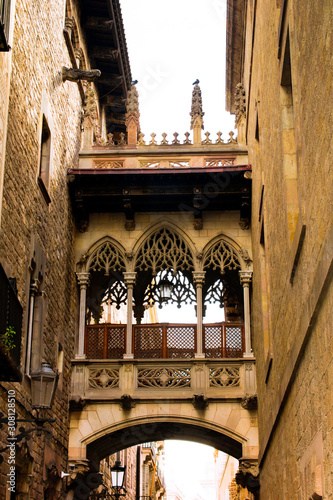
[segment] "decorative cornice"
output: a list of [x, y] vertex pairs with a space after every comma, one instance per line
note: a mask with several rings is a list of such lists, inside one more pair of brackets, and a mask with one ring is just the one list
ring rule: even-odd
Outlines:
[[242, 80], [243, 60], [243, 52], [245, 33], [245, 17], [244, 12], [246, 8], [246, 0], [227, 0], [227, 32], [226, 55], [226, 110], [232, 113], [235, 112], [235, 94], [236, 85]]

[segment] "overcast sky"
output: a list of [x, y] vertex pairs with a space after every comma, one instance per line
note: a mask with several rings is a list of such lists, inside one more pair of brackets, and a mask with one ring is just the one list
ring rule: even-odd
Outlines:
[[[173, 132], [178, 132], [182, 142], [186, 131], [190, 131], [190, 116], [193, 82], [199, 78], [202, 92], [205, 131], [211, 132], [211, 140], [216, 140], [216, 132], [221, 131], [225, 140], [229, 137], [228, 132], [234, 129], [234, 117], [225, 111], [225, 41], [226, 37], [225, 18], [225, 0], [120, 0], [133, 79], [138, 79], [137, 87], [140, 97], [141, 128], [148, 143], [152, 132], [159, 134], [166, 132], [171, 142]], [[198, 468], [205, 471], [207, 462], [211, 465], [214, 449], [192, 443], [169, 441], [166, 444], [166, 474], [174, 479], [184, 491], [188, 492], [187, 500], [195, 497], [195, 491], [199, 486], [195, 479], [198, 474]], [[215, 315], [209, 315], [210, 322], [223, 320], [223, 310], [216, 308]], [[212, 492], [203, 490], [200, 497], [213, 500]], [[160, 321], [166, 321], [164, 313], [171, 314], [166, 308], [159, 311]], [[173, 311], [173, 321], [182, 321], [175, 313], [181, 312], [184, 317], [184, 309]], [[197, 322], [193, 310], [190, 321]], [[177, 471], [181, 471], [180, 478]]]
[[178, 132], [182, 142], [184, 133], [190, 129], [190, 117], [192, 84], [198, 77], [202, 93], [205, 131], [210, 131], [212, 140], [216, 140], [216, 132], [222, 131], [224, 139], [228, 139], [228, 132], [234, 128], [234, 117], [225, 111], [225, 41], [226, 37], [225, 18], [225, 0], [120, 0], [133, 79], [139, 80], [137, 86], [140, 97], [141, 129], [147, 141], [152, 131], [158, 134], [166, 132], [170, 141], [174, 132]]

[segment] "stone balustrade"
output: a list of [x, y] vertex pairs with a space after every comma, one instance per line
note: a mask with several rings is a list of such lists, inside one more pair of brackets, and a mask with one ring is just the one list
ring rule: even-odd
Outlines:
[[221, 361], [199, 360], [145, 360], [135, 361], [131, 360], [115, 361], [106, 360], [92, 361], [73, 360], [72, 391], [72, 398], [77, 399], [101, 401], [119, 400], [120, 405], [125, 395], [129, 400], [138, 401], [142, 400], [191, 399], [196, 395], [199, 405], [201, 400], [209, 402], [210, 399], [240, 399], [256, 394], [255, 369], [255, 362], [252, 357], [251, 361], [240, 359], [230, 359]]
[[[150, 139], [145, 139], [145, 135], [140, 131], [136, 144], [127, 145], [125, 133], [120, 133], [118, 140], [116, 140], [111, 133], [107, 135], [107, 140], [98, 135], [97, 136], [93, 145], [93, 149], [117, 149], [125, 147], [149, 147], [153, 148], [158, 146], [162, 146], [166, 148], [171, 147], [178, 146], [182, 147], [187, 146], [197, 147], [198, 145], [191, 142], [189, 132], [184, 133], [184, 140], [179, 139], [180, 134], [177, 132], [173, 133], [173, 138], [168, 139], [166, 133], [161, 134], [162, 138], [159, 143], [156, 139], [157, 134], [153, 132], [150, 135]], [[234, 137], [234, 132], [230, 130], [229, 137], [226, 141], [222, 137], [222, 132], [217, 132], [215, 140], [211, 140], [209, 132], [205, 132], [205, 138], [201, 142], [202, 146], [208, 145], [210, 146], [237, 145], [237, 137]]]

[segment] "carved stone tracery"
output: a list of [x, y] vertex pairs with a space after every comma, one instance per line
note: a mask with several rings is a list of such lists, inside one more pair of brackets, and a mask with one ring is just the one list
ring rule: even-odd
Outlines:
[[113, 388], [119, 386], [119, 370], [115, 370], [107, 368], [103, 368], [101, 369], [89, 369], [89, 373], [88, 382], [89, 388], [98, 389]]
[[209, 378], [211, 387], [235, 387], [240, 385], [240, 372], [238, 367], [233, 367], [229, 367], [215, 368], [210, 368], [210, 374]]
[[186, 368], [178, 369], [160, 368], [162, 369], [142, 369], [138, 371], [138, 388], [179, 388], [190, 387], [191, 383], [191, 370]]
[[222, 240], [220, 240], [212, 246], [207, 253], [204, 260], [204, 269], [212, 267], [213, 271], [219, 269], [221, 274], [224, 274], [226, 269], [233, 270], [237, 269], [241, 269], [240, 261], [238, 255], [232, 246]]
[[164, 269], [173, 270], [175, 276], [178, 270], [190, 270], [194, 269], [193, 258], [186, 242], [178, 235], [167, 228], [163, 228], [158, 230], [146, 239], [139, 252], [136, 261], [136, 270], [144, 271], [151, 269], [155, 277], [157, 272]]
[[159, 308], [165, 303], [165, 299], [161, 295], [161, 291], [160, 286], [161, 282], [166, 282], [170, 283], [171, 289], [171, 294], [168, 303], [176, 303], [178, 308], [180, 308], [182, 304], [190, 304], [196, 302], [196, 293], [192, 283], [190, 281], [183, 273], [177, 272], [176, 277], [171, 270], [164, 270], [159, 273], [148, 286], [145, 293], [143, 304], [159, 304]]
[[90, 261], [89, 268], [90, 271], [104, 271], [106, 276], [110, 275], [110, 271], [120, 271], [126, 269], [125, 262], [123, 256], [117, 247], [110, 242], [108, 241], [96, 249]]

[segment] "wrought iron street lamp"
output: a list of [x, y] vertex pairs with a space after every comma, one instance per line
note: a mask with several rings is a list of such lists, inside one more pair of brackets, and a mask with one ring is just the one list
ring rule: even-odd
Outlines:
[[32, 406], [37, 409], [47, 408], [51, 408], [57, 384], [58, 379], [58, 375], [53, 371], [49, 363], [43, 362], [40, 369], [35, 372], [31, 374], [31, 386]]
[[125, 494], [120, 492], [123, 487], [124, 480], [125, 476], [126, 466], [122, 466], [120, 461], [116, 461], [114, 466], [110, 468], [111, 474], [112, 488], [113, 492], [112, 492], [115, 499], [118, 500], [120, 496], [125, 496], [123, 495]]
[[[45, 423], [50, 423], [55, 422], [55, 418], [44, 418], [39, 415], [39, 410], [44, 409], [50, 409], [52, 404], [57, 384], [58, 376], [52, 369], [49, 363], [42, 363], [41, 368], [35, 372], [31, 374], [31, 383], [32, 407], [37, 410], [37, 416], [30, 419], [20, 419], [16, 418], [16, 414], [5, 417], [3, 413], [0, 413], [0, 430], [5, 423], [8, 427], [8, 435], [7, 440], [9, 444], [0, 450], [0, 465], [3, 460], [2, 454], [8, 450], [12, 442], [16, 444], [24, 438], [28, 440], [31, 438], [31, 433], [36, 432], [39, 437], [42, 432], [48, 433], [51, 438], [53, 433], [49, 430], [43, 427]], [[17, 422], [33, 423], [37, 426], [26, 430], [24, 427], [19, 427], [19, 434], [15, 433]]]

